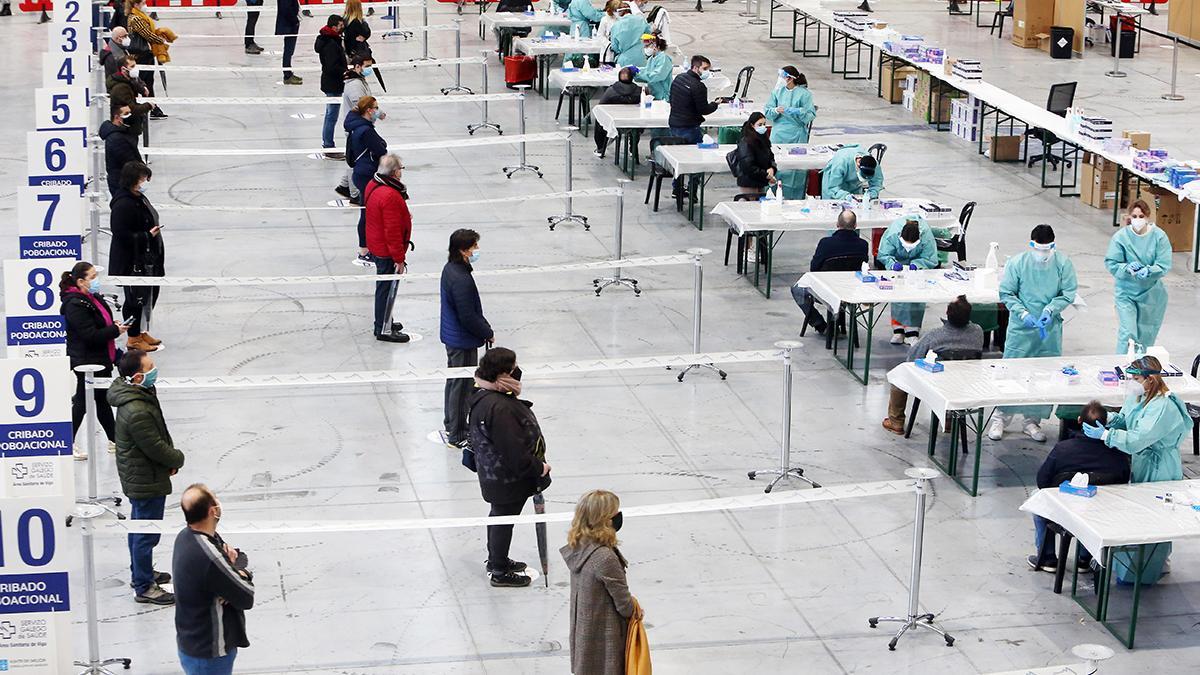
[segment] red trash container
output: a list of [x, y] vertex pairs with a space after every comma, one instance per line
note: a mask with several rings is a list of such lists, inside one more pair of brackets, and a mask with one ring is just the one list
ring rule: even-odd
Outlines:
[[526, 55], [506, 56], [504, 60], [506, 86], [511, 89], [520, 84], [532, 85], [537, 73], [536, 62], [534, 58]]

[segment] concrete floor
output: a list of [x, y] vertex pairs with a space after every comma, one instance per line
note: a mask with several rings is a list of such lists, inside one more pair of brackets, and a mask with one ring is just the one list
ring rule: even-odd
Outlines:
[[[1200, 575], [1192, 564], [1200, 544], [1176, 544], [1173, 575], [1145, 595], [1136, 651], [1129, 653], [1067, 597], [1050, 594], [1051, 576], [1027, 571], [1033, 528], [1017, 507], [1034, 489], [1034, 473], [1049, 447], [1012, 436], [984, 444], [982, 495], [972, 499], [947, 480], [937, 481], [928, 511], [922, 605], [959, 639], [952, 649], [931, 635], [911, 635], [892, 653], [865, 617], [905, 610], [913, 508], [907, 497], [635, 520], [621, 532], [632, 589], [646, 609], [656, 673], [982, 673], [1073, 662], [1071, 646], [1094, 641], [1117, 649], [1104, 673], [1190, 672], [1200, 663]], [[260, 591], [238, 670], [249, 673], [567, 673], [568, 575], [552, 560], [549, 589], [491, 590], [483, 575], [483, 531], [441, 530], [382, 535], [258, 536], [232, 542], [250, 552]], [[449, 451], [425, 439], [441, 422], [441, 386], [411, 385], [163, 394], [173, 437], [189, 458], [175, 485], [205, 481], [222, 496], [227, 523], [282, 519], [473, 516], [485, 513], [474, 478]], [[661, 370], [530, 379], [526, 390], [544, 426], [555, 477], [548, 508], [567, 511], [583, 490], [609, 487], [629, 506], [755, 493], [744, 472], [775, 464], [781, 426], [777, 364], [730, 366], [727, 382], [699, 373], [681, 384]], [[830, 78], [825, 60], [803, 60], [737, 15], [740, 4], [712, 5], [700, 16], [685, 2], [670, 2], [676, 39], [685, 55], [700, 50], [731, 74], [746, 63], [759, 67], [751, 95], [762, 101], [778, 66], [793, 62], [807, 74], [821, 111], [813, 141], [887, 143], [888, 193], [979, 204], [971, 229], [970, 260], [980, 263], [988, 240], [1015, 254], [1037, 222], [1055, 225], [1060, 249], [1073, 257], [1090, 309], [1066, 328], [1066, 354], [1110, 349], [1116, 326], [1103, 254], [1112, 231], [1106, 213], [1039, 188], [1036, 171], [985, 162], [971, 148], [874, 96], [874, 85]], [[436, 287], [426, 282], [406, 287], [395, 316], [426, 339], [403, 346], [376, 343], [369, 334], [371, 299], [364, 289], [315, 286], [167, 289], [154, 330], [168, 345], [158, 358], [163, 376], [340, 371], [441, 365]], [[484, 306], [501, 344], [515, 349], [526, 364], [575, 358], [685, 353], [691, 346], [691, 274], [687, 266], [637, 270], [643, 297], [615, 289], [595, 298], [588, 273], [498, 278], [481, 282]], [[988, 77], [1039, 102], [1051, 82], [1078, 78], [1087, 107], [1151, 132], [1174, 150], [1196, 153], [1200, 145], [1182, 122], [1200, 96], [1200, 54], [1181, 53], [1183, 104], [1158, 101], [1171, 54], [1150, 41], [1115, 86], [1098, 57], [1065, 63], [1015, 48], [944, 14], [941, 2], [878, 2], [879, 15], [984, 60]], [[812, 338], [797, 358], [793, 459], [823, 484], [898, 479], [906, 467], [926, 465], [924, 440], [900, 440], [879, 427], [886, 405], [885, 373], [904, 353], [879, 342], [869, 387], [858, 386]], [[329, 212], [278, 215], [163, 212], [170, 275], [348, 274], [354, 249], [353, 217]], [[806, 267], [816, 237], [790, 235], [778, 248], [777, 295], [767, 301], [720, 262], [725, 236], [718, 224], [699, 232], [668, 207], [656, 214], [640, 204], [644, 181], [636, 182], [625, 209], [625, 254], [656, 256], [702, 245], [718, 252], [706, 260], [704, 344], [709, 349], [757, 349], [797, 334], [801, 318], [785, 289]], [[483, 269], [601, 259], [612, 252], [613, 201], [577, 201], [594, 226], [546, 229], [544, 217], [561, 208], [553, 202], [417, 211], [410, 272], [437, 272], [448, 233], [466, 225], [483, 233]], [[331, 198], [341, 163], [267, 157], [159, 159], [149, 194], [156, 204], [320, 205]], [[406, 177], [414, 203], [559, 191], [563, 180], [561, 147], [529, 146], [529, 156], [547, 175], [502, 177], [515, 152], [497, 147], [406, 154]], [[104, 654], [134, 657], [133, 673], [177, 673], [171, 611], [133, 603], [123, 542], [107, 538], [97, 554]], [[220, 108], [165, 107], [172, 118], [154, 126], [159, 143], [183, 147], [314, 147], [321, 119], [294, 119], [294, 108], [231, 105]], [[315, 72], [298, 88], [276, 86], [279, 75], [230, 73], [172, 75], [170, 95], [276, 96], [318, 94]], [[178, 64], [268, 65], [276, 58], [244, 56], [235, 41], [185, 40], [188, 33], [238, 32], [240, 20], [164, 20], [184, 36], [173, 53]], [[476, 107], [393, 110], [379, 132], [392, 143], [463, 137]], [[1161, 341], [1188, 364], [1195, 350], [1196, 282], [1180, 253], [1168, 282], [1172, 303]], [[39, 74], [44, 31], [24, 16], [10, 21], [9, 75], [1, 87], [10, 100], [27, 94]], [[0, 137], [5, 242], [14, 242], [14, 184], [22, 179], [24, 131], [32, 127], [32, 109], [15, 104]], [[592, 140], [575, 136], [575, 186], [616, 186], [619, 172], [590, 154]], [[451, 80], [444, 70], [385, 71], [393, 94], [432, 94]], [[529, 132], [553, 130], [554, 101], [530, 100]], [[375, 46], [382, 59], [417, 57], [418, 44], [388, 41]], [[532, 528], [518, 529], [512, 554], [536, 560]], [[104, 491], [118, 489], [111, 455], [99, 456]], [[451, 35], [435, 33], [431, 53], [452, 54]], [[496, 105], [491, 114], [515, 134], [511, 107]], [[468, 16], [463, 52], [483, 49]], [[726, 176], [710, 185], [709, 199], [735, 192]], [[453, 11], [437, 5], [429, 22], [442, 23]], [[301, 43], [297, 61], [315, 62], [310, 46]], [[552, 546], [559, 546], [566, 528], [550, 526]], [[1185, 453], [1185, 472], [1194, 477], [1200, 463]], [[81, 610], [75, 652], [85, 653]], [[157, 559], [167, 569], [170, 549], [164, 544]]]

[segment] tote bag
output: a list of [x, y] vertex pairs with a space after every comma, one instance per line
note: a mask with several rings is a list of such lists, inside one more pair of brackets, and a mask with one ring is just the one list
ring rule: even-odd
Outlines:
[[625, 671], [626, 675], [651, 675], [652, 669], [647, 636], [641, 615], [641, 609], [635, 597], [634, 600], [634, 618], [630, 619], [628, 627], [626, 649], [626, 666]]

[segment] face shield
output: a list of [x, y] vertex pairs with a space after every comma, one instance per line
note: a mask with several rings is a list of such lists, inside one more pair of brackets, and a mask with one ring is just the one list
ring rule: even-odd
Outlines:
[[1055, 249], [1055, 243], [1041, 244], [1035, 242], [1031, 240], [1029, 243], [1034, 259], [1040, 263], [1046, 263], [1053, 257]]

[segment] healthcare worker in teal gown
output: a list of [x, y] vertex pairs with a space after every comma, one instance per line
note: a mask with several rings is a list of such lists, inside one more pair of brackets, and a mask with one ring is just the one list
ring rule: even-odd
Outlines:
[[1172, 266], [1172, 248], [1168, 236], [1147, 219], [1149, 206], [1139, 199], [1129, 209], [1129, 225], [1118, 230], [1111, 240], [1105, 258], [1105, 265], [1115, 280], [1114, 297], [1118, 322], [1116, 354], [1127, 353], [1130, 338], [1144, 347], [1154, 346], [1167, 308], [1168, 295], [1162, 280]]
[[870, 199], [877, 199], [884, 186], [883, 172], [874, 157], [856, 145], [849, 145], [836, 151], [822, 171], [822, 199], [833, 199], [844, 200], [853, 195], [860, 195]]
[[[1107, 446], [1131, 455], [1131, 483], [1183, 480], [1183, 473], [1179, 447], [1193, 426], [1185, 404], [1169, 390], [1161, 375], [1162, 365], [1156, 357], [1144, 356], [1131, 363], [1125, 372], [1131, 377], [1125, 381], [1129, 391], [1119, 414], [1110, 416], [1105, 429], [1097, 424], [1085, 426], [1083, 430], [1088, 437], [1102, 439]], [[1153, 584], [1162, 575], [1163, 565], [1171, 551], [1171, 545], [1167, 543], [1147, 547], [1142, 576], [1143, 584]], [[1134, 583], [1138, 555], [1136, 547], [1115, 552], [1113, 569], [1120, 583]]]
[[634, 83], [646, 85], [655, 100], [668, 101], [673, 74], [673, 63], [670, 57], [666, 52], [667, 44], [665, 40], [652, 34], [643, 34], [642, 38], [643, 42], [643, 52], [646, 57], [646, 64], [639, 70], [634, 79]]
[[[931, 229], [923, 217], [918, 215], [898, 218], [887, 227], [880, 241], [877, 258], [885, 270], [896, 272], [914, 269], [933, 269], [939, 265], [936, 243]], [[892, 344], [915, 344], [919, 338], [919, 333], [925, 311], [925, 303], [891, 303], [891, 324], [893, 329]]]
[[[771, 124], [771, 144], [808, 143], [810, 129], [817, 110], [813, 103], [813, 97], [807, 86], [807, 79], [793, 66], [789, 65], [779, 70], [779, 79], [766, 104], [764, 113]], [[804, 199], [807, 171], [783, 171], [779, 176], [786, 199]]]
[[581, 38], [589, 38], [592, 34], [592, 23], [599, 23], [604, 16], [604, 12], [594, 7], [589, 0], [571, 0], [567, 10], [567, 18], [571, 20], [573, 30], [577, 29]]
[[649, 32], [649, 25], [642, 16], [630, 14], [628, 7], [623, 6], [619, 11], [621, 17], [612, 27], [610, 33], [610, 39], [612, 50], [616, 55], [618, 67], [633, 66], [641, 67], [645, 65], [645, 56], [643, 50], [642, 35]]
[[[1041, 224], [1032, 229], [1029, 250], [1015, 256], [1005, 265], [999, 287], [999, 297], [1008, 309], [1009, 317], [1003, 356], [1007, 359], [1055, 356], [1062, 355], [1062, 311], [1076, 300], [1077, 278], [1073, 263], [1063, 254], [1056, 251], [1054, 231], [1049, 225]], [[1041, 443], [1046, 439], [1039, 422], [1050, 413], [1050, 406], [1021, 406], [996, 409], [987, 435], [993, 440], [1001, 440], [1004, 428], [1015, 412], [1024, 416], [1024, 434]]]

